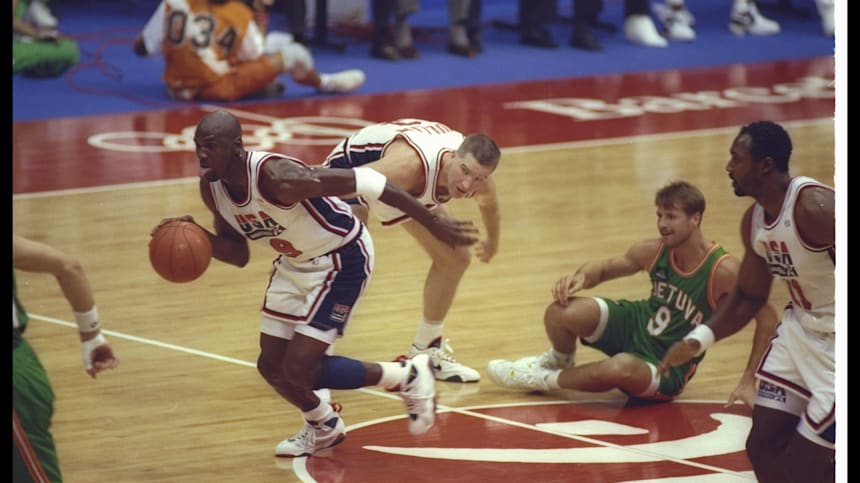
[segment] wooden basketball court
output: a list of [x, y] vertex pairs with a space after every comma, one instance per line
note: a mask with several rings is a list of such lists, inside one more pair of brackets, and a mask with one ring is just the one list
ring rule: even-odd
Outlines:
[[[52, 277], [18, 272], [19, 293], [33, 320], [26, 334], [49, 373], [56, 395], [53, 429], [66, 482], [189, 482], [572, 481], [755, 481], [742, 449], [750, 411], [742, 406], [722, 407], [746, 364], [753, 326], [713, 348], [678, 403], [626, 409], [621, 392], [528, 394], [501, 389], [486, 378], [487, 360], [536, 354], [548, 348], [541, 319], [555, 281], [588, 260], [622, 253], [636, 240], [657, 236], [653, 193], [667, 181], [682, 179], [695, 183], [708, 198], [702, 231], [740, 257], [739, 217], [752, 200], [735, 198], [725, 171], [730, 143], [741, 125], [757, 119], [772, 119], [785, 125], [795, 143], [790, 172], [834, 183], [833, 62], [829, 59], [450, 90], [242, 106], [234, 111], [245, 124], [247, 148], [288, 152], [316, 164], [343, 135], [363, 124], [402, 117], [434, 118], [464, 132], [484, 131], [498, 140], [504, 153], [496, 178], [501, 192], [502, 234], [500, 253], [488, 264], [472, 261], [444, 329], [459, 360], [483, 372], [479, 384], [438, 383], [440, 420], [427, 436], [413, 437], [407, 432], [404, 407], [397, 395], [373, 388], [333, 393], [342, 406], [349, 437], [325, 457], [278, 460], [273, 446], [302, 428], [301, 415], [262, 380], [254, 366], [258, 352], [258, 314], [273, 254], [252, 246], [252, 261], [243, 270], [214, 261], [202, 278], [188, 284], [172, 284], [157, 277], [146, 256], [150, 230], [164, 217], [191, 214], [209, 228], [212, 222], [198, 196], [192, 127], [211, 106], [182, 110], [53, 120], [16, 125], [14, 144], [13, 231], [54, 245], [81, 258], [92, 282], [105, 328], [121, 366], [91, 381], [83, 371], [70, 309]], [[377, 255], [374, 277], [335, 352], [367, 361], [388, 361], [408, 350], [419, 319], [427, 257], [403, 230], [370, 223]], [[607, 283], [588, 292], [618, 298], [643, 298], [650, 287], [645, 274]], [[478, 210], [467, 201], [450, 204], [458, 217], [479, 220]], [[775, 283], [771, 301], [780, 309], [788, 295]], [[586, 347], [578, 352], [578, 363], [604, 357]]]

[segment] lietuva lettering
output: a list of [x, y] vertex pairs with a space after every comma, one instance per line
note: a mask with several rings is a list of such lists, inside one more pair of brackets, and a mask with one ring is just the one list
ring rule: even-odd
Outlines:
[[704, 317], [702, 313], [693, 302], [691, 297], [674, 285], [664, 282], [652, 283], [652, 296], [663, 300], [666, 306], [672, 306], [683, 314], [684, 319], [695, 325], [701, 322]]

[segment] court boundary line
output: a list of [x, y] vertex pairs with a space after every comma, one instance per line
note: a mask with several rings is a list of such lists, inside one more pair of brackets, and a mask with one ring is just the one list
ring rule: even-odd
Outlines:
[[[674, 463], [749, 480], [748, 476], [736, 471], [678, 458], [672, 456], [629, 447], [580, 435], [560, 432], [513, 420], [476, 412], [472, 409], [480, 408], [482, 409], [515, 405], [599, 402], [606, 400], [584, 401], [549, 400], [544, 402], [522, 403], [504, 403], [481, 405], [471, 405], [460, 408], [439, 404], [436, 413], [449, 412], [508, 425], [604, 447], [641, 455], [650, 456]], [[152, 339], [135, 336], [102, 328], [102, 333], [114, 337], [157, 347], [256, 369], [256, 364], [238, 359]], [[405, 414], [372, 419], [351, 425], [346, 429], [356, 429], [398, 419], [406, 419]], [[61, 319], [35, 314], [28, 314], [30, 318], [77, 330], [77, 324]], [[400, 400], [400, 397], [386, 391], [362, 387], [354, 390], [370, 395], [383, 397], [394, 400]], [[691, 400], [687, 402], [722, 403], [715, 401], [707, 401]]]

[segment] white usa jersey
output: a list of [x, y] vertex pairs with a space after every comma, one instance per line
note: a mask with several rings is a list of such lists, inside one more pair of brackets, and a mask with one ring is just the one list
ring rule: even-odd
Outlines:
[[835, 251], [833, 246], [810, 246], [803, 240], [798, 232], [794, 213], [798, 195], [803, 189], [811, 187], [821, 187], [832, 190], [833, 188], [808, 177], [796, 177], [791, 180], [780, 214], [770, 223], [765, 223], [765, 212], [761, 205], [756, 204], [753, 210], [751, 221], [751, 240], [754, 251], [766, 261], [773, 275], [785, 281], [791, 298], [791, 303], [799, 321], [807, 328], [815, 331], [830, 333], [834, 332]]
[[233, 228], [250, 240], [271, 247], [289, 261], [304, 262], [337, 249], [353, 240], [361, 231], [361, 223], [353, 214], [348, 204], [337, 197], [327, 197], [309, 198], [290, 205], [282, 205], [263, 196], [259, 189], [259, 176], [265, 163], [281, 159], [304, 165], [300, 160], [279, 154], [257, 151], [247, 151], [245, 159], [245, 167], [249, 184], [246, 199], [236, 202], [230, 196], [222, 182], [218, 181], [209, 183], [218, 212]]
[[[376, 161], [382, 157], [387, 146], [399, 137], [411, 145], [421, 160], [424, 171], [424, 186], [422, 192], [415, 196], [426, 208], [431, 209], [449, 200], [437, 198], [436, 189], [440, 172], [442, 155], [456, 151], [464, 140], [464, 135], [442, 123], [418, 119], [405, 118], [371, 125], [359, 130], [337, 145], [327, 158], [325, 165], [335, 168], [354, 168]], [[366, 200], [375, 216], [385, 225], [392, 225], [407, 219], [408, 215], [398, 209], [376, 200]]]

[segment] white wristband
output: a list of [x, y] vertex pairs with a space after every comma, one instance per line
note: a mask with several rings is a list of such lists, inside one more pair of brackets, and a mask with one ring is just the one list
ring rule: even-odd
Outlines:
[[86, 370], [88, 371], [92, 369], [92, 354], [93, 350], [100, 346], [108, 344], [107, 338], [101, 333], [100, 333], [93, 338], [82, 342], [81, 341], [82, 360]]
[[709, 348], [715, 343], [715, 336], [711, 328], [703, 323], [697, 326], [682, 339], [687, 340], [695, 340], [700, 344], [700, 348], [694, 357], [699, 357]]
[[93, 306], [92, 309], [86, 312], [74, 312], [74, 315], [79, 331], [83, 333], [92, 332], [100, 329], [97, 306]]
[[387, 183], [387, 179], [384, 175], [373, 169], [368, 167], [359, 167], [353, 169], [355, 177], [356, 189], [357, 194], [373, 199], [379, 199], [383, 192]]

